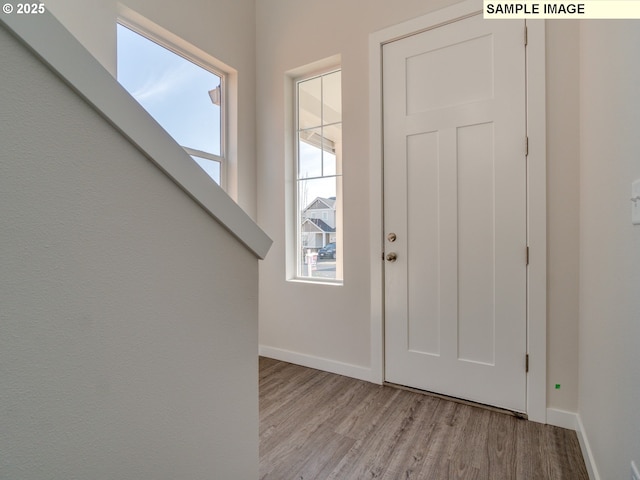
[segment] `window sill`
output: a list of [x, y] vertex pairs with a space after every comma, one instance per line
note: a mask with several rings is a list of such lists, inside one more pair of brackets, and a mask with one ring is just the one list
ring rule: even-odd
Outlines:
[[287, 280], [287, 282], [305, 284], [322, 285], [333, 286], [337, 286], [339, 287], [344, 285], [344, 280], [320, 279], [321, 278], [315, 279], [310, 279], [307, 277], [296, 277]]

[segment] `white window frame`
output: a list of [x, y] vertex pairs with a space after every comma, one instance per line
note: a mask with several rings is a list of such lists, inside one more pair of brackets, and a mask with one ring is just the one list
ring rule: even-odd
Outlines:
[[235, 188], [229, 189], [230, 167], [230, 139], [228, 133], [228, 106], [231, 102], [228, 93], [228, 78], [233, 74], [231, 69], [213, 57], [130, 9], [120, 5], [117, 23], [196, 65], [212, 73], [220, 78], [220, 155], [191, 148], [184, 145], [179, 145], [191, 156], [195, 156], [203, 159], [217, 162], [220, 167], [220, 187], [226, 191], [237, 201], [237, 193]]
[[[290, 253], [293, 263], [293, 276], [288, 280], [309, 283], [342, 286], [344, 282], [344, 258], [342, 244], [343, 231], [342, 216], [342, 200], [336, 201], [343, 196], [342, 187], [343, 172], [331, 176], [336, 179], [336, 195], [335, 230], [336, 244], [340, 245], [340, 254], [336, 256], [336, 276], [341, 275], [338, 279], [306, 276], [302, 275], [303, 262], [298, 262], [298, 255], [302, 250], [302, 210], [299, 204], [299, 182], [306, 179], [298, 179], [299, 155], [299, 111], [298, 84], [316, 78], [326, 76], [336, 72], [342, 72], [342, 65], [333, 64], [327, 67], [311, 68], [302, 74], [299, 70], [293, 71], [292, 83], [293, 115], [291, 129], [293, 136], [293, 199], [292, 203], [293, 209], [292, 217], [295, 223], [291, 229], [294, 236], [293, 241], [286, 243], [296, 249]], [[323, 216], [314, 214], [311, 218], [320, 218]], [[341, 116], [340, 124], [344, 123]]]

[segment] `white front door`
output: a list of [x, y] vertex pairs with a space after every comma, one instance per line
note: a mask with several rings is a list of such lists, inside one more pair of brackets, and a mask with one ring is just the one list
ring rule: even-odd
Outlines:
[[526, 197], [525, 46], [523, 21], [489, 21], [475, 15], [386, 44], [383, 50], [384, 165], [385, 293], [385, 381], [522, 412], [526, 412]]

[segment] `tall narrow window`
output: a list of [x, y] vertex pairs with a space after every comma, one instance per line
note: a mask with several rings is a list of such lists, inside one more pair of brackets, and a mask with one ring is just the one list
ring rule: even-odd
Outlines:
[[334, 282], [342, 280], [342, 141], [341, 70], [336, 70], [296, 82], [296, 100], [297, 122], [296, 128], [297, 148], [296, 176], [297, 268], [297, 278]]
[[147, 111], [185, 150], [191, 157], [214, 181], [223, 186], [225, 169], [224, 154], [224, 76], [202, 62], [195, 63], [182, 52], [164, 47], [148, 38], [118, 23], [117, 32], [118, 81]]

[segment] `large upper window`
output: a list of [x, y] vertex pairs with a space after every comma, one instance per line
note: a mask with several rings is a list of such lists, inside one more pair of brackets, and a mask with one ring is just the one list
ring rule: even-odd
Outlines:
[[118, 81], [148, 112], [186, 151], [214, 181], [223, 186], [225, 175], [224, 148], [224, 76], [206, 64], [188, 59], [185, 53], [162, 46], [158, 43], [118, 23], [117, 32], [117, 67]]
[[337, 70], [309, 78], [305, 78], [296, 82], [296, 199], [296, 258], [298, 278], [329, 281], [342, 281], [342, 138], [341, 71]]

